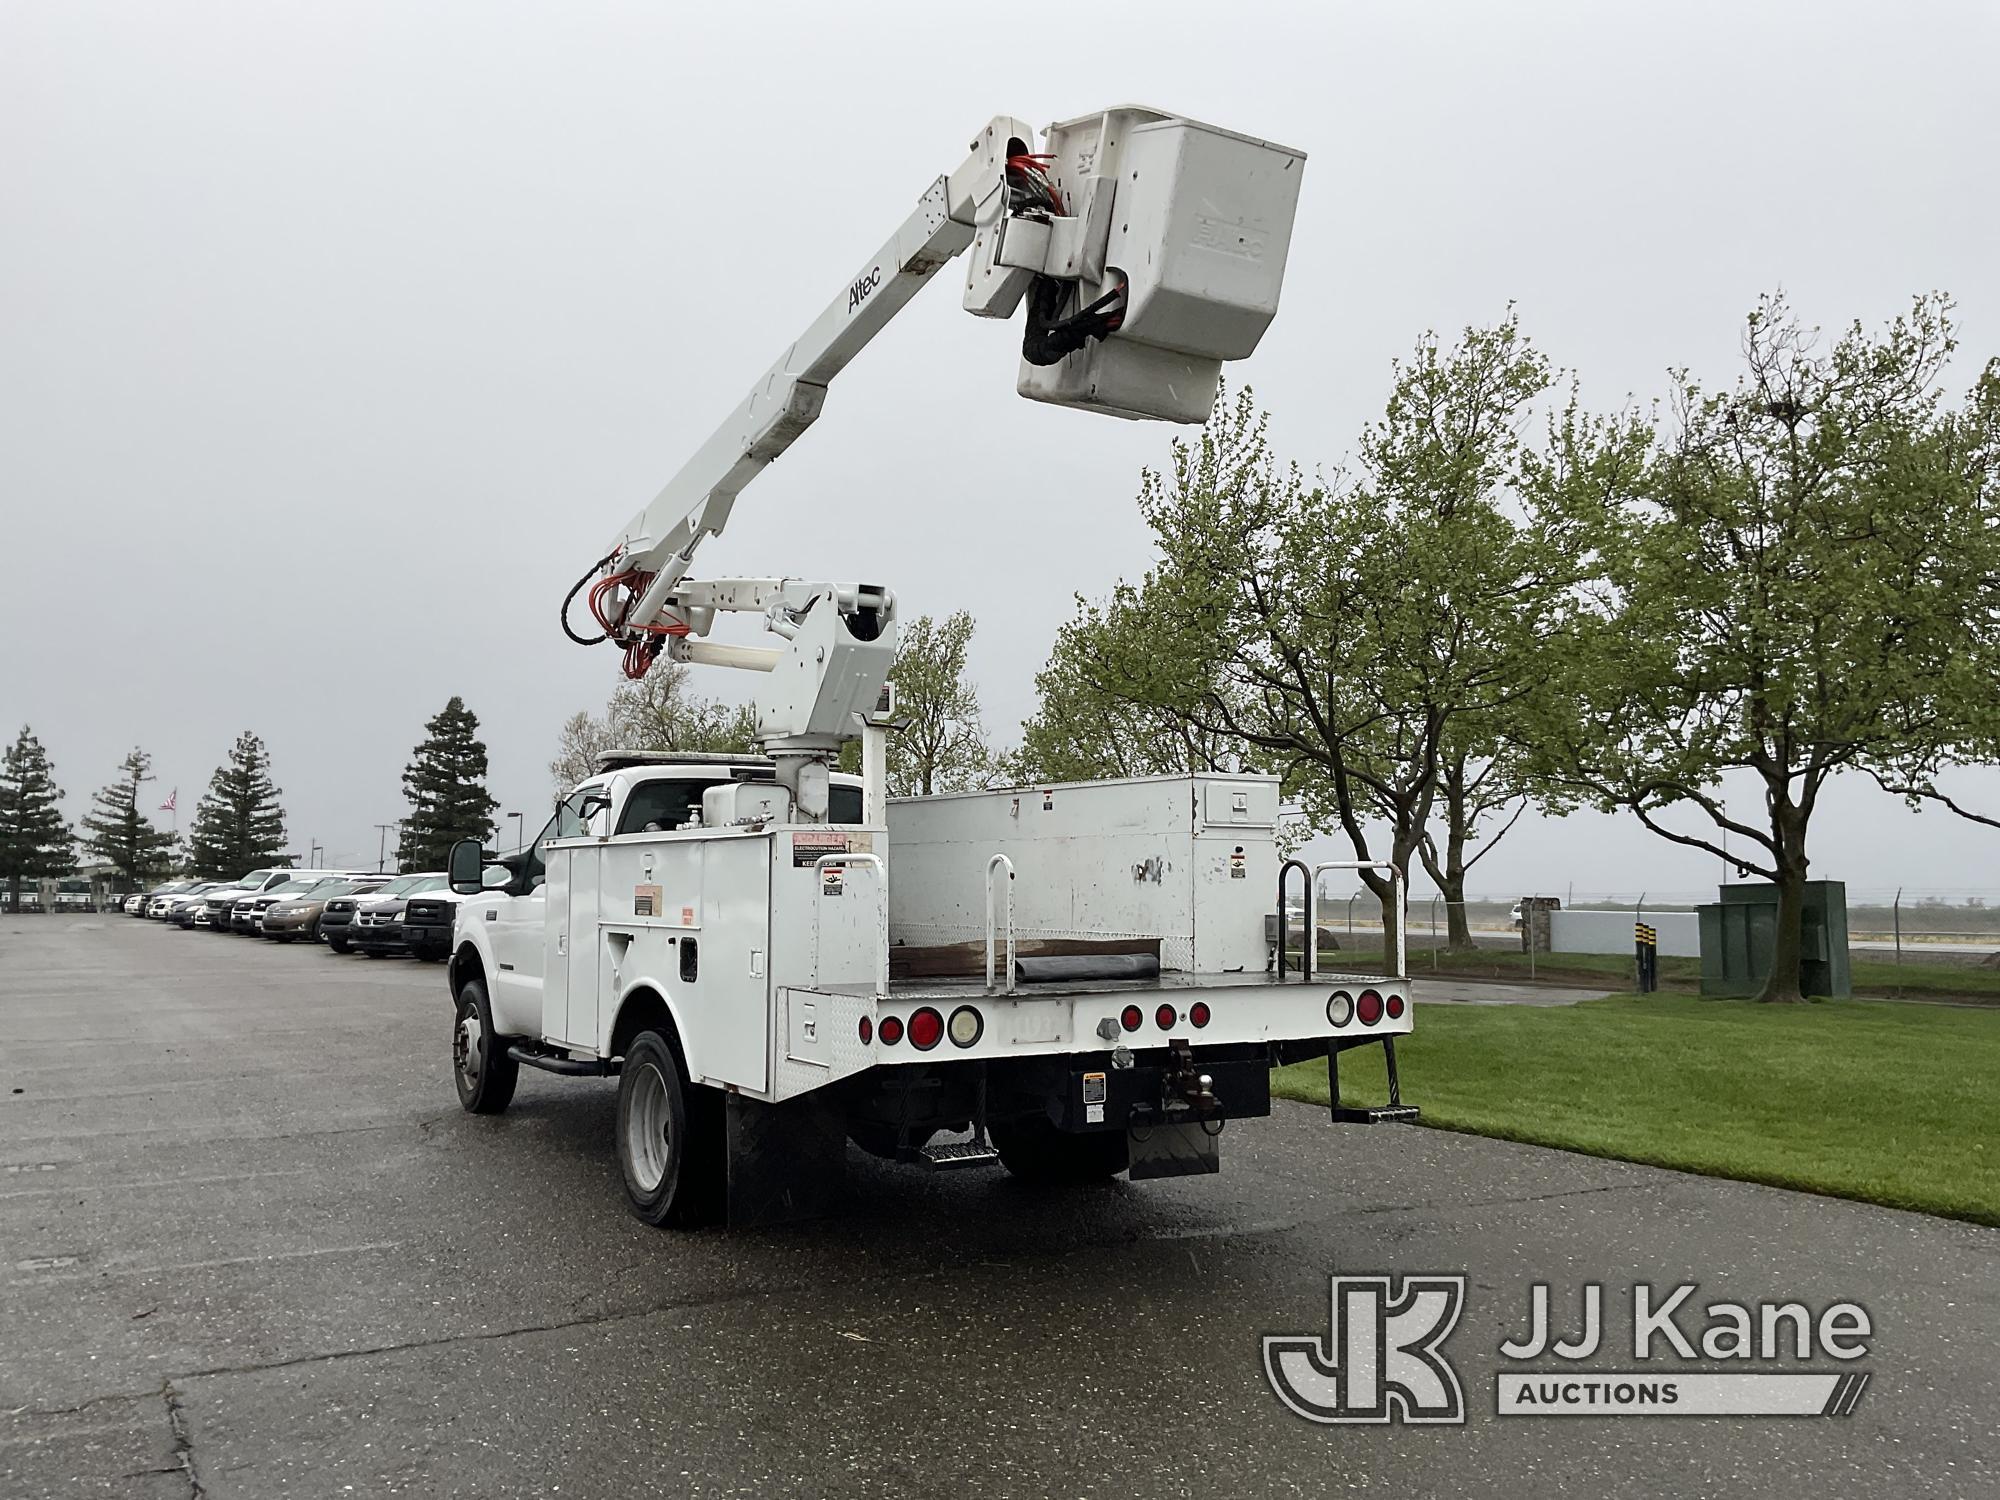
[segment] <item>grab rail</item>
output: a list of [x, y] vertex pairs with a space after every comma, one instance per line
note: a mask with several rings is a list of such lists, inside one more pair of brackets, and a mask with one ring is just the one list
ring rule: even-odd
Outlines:
[[987, 992], [992, 994], [995, 984], [995, 945], [996, 927], [994, 914], [995, 870], [1004, 865], [1007, 873], [1006, 898], [1006, 980], [1005, 993], [1014, 994], [1016, 985], [1016, 944], [1012, 888], [1015, 872], [1011, 859], [1003, 853], [996, 853], [989, 859], [986, 870], [985, 932], [986, 959], [985, 978]]
[[1390, 875], [1397, 912], [1394, 977], [1407, 980], [1407, 896], [1402, 869], [1387, 861], [1328, 861], [1312, 866], [1307, 888], [1306, 916], [1309, 933], [1305, 963], [1307, 978], [1312, 975], [1317, 946], [1317, 898], [1319, 875], [1329, 871], [1356, 872], [1366, 870]]
[[885, 868], [880, 856], [865, 852], [825, 854], [816, 859], [813, 866], [819, 889], [813, 904], [812, 951], [812, 985], [818, 986], [820, 965], [819, 936], [819, 907], [827, 892], [822, 872], [830, 868], [865, 865], [875, 868], [877, 919], [874, 925], [876, 943], [877, 977], [875, 991], [878, 996], [887, 995], [889, 988], [889, 960], [887, 944], [888, 919]]
[[[1310, 910], [1312, 875], [1307, 866], [1297, 858], [1288, 858], [1279, 867], [1277, 895], [1275, 971], [1277, 981], [1284, 981], [1286, 970], [1286, 953], [1289, 934], [1288, 909], [1285, 898], [1288, 872], [1297, 870], [1305, 882], [1308, 914]], [[1312, 971], [1312, 956], [1309, 951], [1304, 958], [1302, 982], [1310, 979]], [[1309, 944], [1316, 943], [1316, 931]]]

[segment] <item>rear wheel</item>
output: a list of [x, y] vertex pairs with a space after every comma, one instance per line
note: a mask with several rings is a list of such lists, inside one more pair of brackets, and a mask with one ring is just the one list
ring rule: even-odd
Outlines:
[[504, 1111], [511, 1101], [518, 1080], [519, 1066], [494, 1032], [488, 1000], [482, 982], [470, 978], [460, 988], [452, 1041], [455, 1083], [462, 1107], [470, 1113], [495, 1114]]
[[1104, 1180], [1129, 1168], [1129, 1144], [1123, 1131], [1073, 1133], [1060, 1131], [1043, 1119], [992, 1124], [990, 1137], [1004, 1167], [1015, 1177], [1032, 1183], [1077, 1184]]
[[669, 1041], [658, 1031], [643, 1031], [627, 1046], [621, 1071], [617, 1115], [617, 1139], [622, 1174], [631, 1209], [640, 1220], [657, 1227], [688, 1227], [710, 1221], [720, 1209], [723, 1191], [721, 1097], [691, 1084]]

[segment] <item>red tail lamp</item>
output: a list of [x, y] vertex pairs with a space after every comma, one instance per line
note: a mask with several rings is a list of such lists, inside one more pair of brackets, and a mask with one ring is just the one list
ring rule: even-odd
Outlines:
[[1163, 1003], [1157, 1007], [1155, 1014], [1155, 1022], [1159, 1029], [1167, 1030], [1173, 1027], [1179, 1017], [1174, 1005]]
[[1386, 1000], [1386, 1013], [1390, 1020], [1400, 1020], [1406, 1011], [1406, 1002], [1403, 996], [1392, 994]]
[[1198, 1029], [1206, 1027], [1211, 1018], [1210, 1008], [1205, 1002], [1197, 1001], [1190, 1008], [1188, 1017], [1192, 1025]]
[[874, 1028], [871, 1018], [864, 1016], [859, 1019], [858, 1032], [860, 1042], [865, 1046], [873, 1040]]
[[930, 1051], [939, 1044], [944, 1034], [944, 1019], [938, 1011], [930, 1007], [923, 1007], [913, 1013], [908, 1020], [908, 1033], [911, 1044], [919, 1051]]
[[895, 1045], [902, 1040], [904, 1033], [904, 1023], [896, 1016], [886, 1016], [879, 1022], [878, 1031], [881, 1042], [886, 1045]]
[[1137, 1031], [1143, 1023], [1143, 1013], [1137, 1005], [1127, 1005], [1121, 1013], [1120, 1022], [1123, 1029], [1128, 1033]]
[[1361, 1023], [1367, 1026], [1377, 1025], [1382, 1019], [1384, 1012], [1384, 1000], [1380, 993], [1371, 989], [1362, 991], [1357, 1000], [1356, 1013]]

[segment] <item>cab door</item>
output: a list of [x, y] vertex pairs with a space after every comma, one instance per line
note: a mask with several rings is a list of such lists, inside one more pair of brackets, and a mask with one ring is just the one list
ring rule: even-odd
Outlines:
[[558, 964], [567, 910], [566, 898], [555, 905], [553, 924], [548, 890], [552, 853], [562, 875], [567, 873], [567, 861], [549, 847], [555, 839], [575, 837], [584, 831], [583, 821], [575, 814], [576, 794], [562, 803], [526, 852], [513, 891], [486, 911], [487, 935], [497, 971], [491, 976], [495, 1012], [516, 1024], [535, 1025], [545, 1037], [559, 1037], [566, 1021], [559, 1011], [553, 1018], [548, 1015], [545, 979]]

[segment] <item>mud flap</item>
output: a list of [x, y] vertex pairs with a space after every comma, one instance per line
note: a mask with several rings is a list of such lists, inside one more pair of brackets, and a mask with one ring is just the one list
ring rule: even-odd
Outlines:
[[1219, 1172], [1219, 1134], [1212, 1134], [1199, 1123], [1137, 1127], [1128, 1131], [1129, 1175], [1132, 1181]]
[[846, 1137], [844, 1117], [814, 1093], [776, 1105], [732, 1094], [726, 1098], [727, 1180], [727, 1224], [732, 1229], [759, 1227], [822, 1217], [832, 1212], [844, 1184]]

